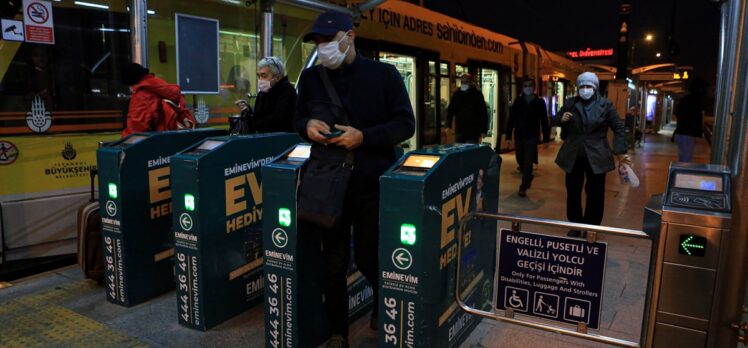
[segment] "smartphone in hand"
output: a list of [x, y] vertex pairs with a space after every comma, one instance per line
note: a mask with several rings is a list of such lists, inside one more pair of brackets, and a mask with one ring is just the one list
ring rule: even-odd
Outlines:
[[329, 139], [332, 138], [338, 137], [343, 134], [343, 132], [339, 130], [333, 130], [329, 133], [324, 133], [323, 136]]

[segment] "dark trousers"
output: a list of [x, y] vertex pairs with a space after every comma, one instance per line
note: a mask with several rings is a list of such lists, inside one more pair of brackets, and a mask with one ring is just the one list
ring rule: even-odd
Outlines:
[[379, 192], [363, 194], [347, 196], [341, 222], [331, 230], [321, 231], [323, 257], [327, 271], [327, 279], [324, 289], [326, 310], [330, 324], [332, 334], [348, 335], [348, 312], [349, 308], [347, 286], [347, 278], [351, 255], [351, 227], [352, 225], [354, 259], [359, 270], [366, 278], [373, 289], [374, 311], [378, 308], [378, 242]]
[[[595, 225], [600, 225], [602, 221], [604, 209], [605, 181], [606, 173], [594, 174], [587, 157], [578, 157], [575, 162], [572, 172], [566, 174], [565, 182], [567, 193], [567, 217], [570, 222], [583, 223]], [[586, 195], [586, 208], [582, 212], [582, 191], [583, 187]]]
[[538, 147], [538, 139], [523, 139], [517, 138], [515, 145], [515, 154], [517, 162], [522, 172], [522, 176], [521, 189], [528, 189], [531, 185], [533, 178], [533, 163], [537, 163]]
[[456, 134], [456, 139], [455, 139], [457, 143], [465, 143], [478, 144], [480, 139], [480, 135], [470, 135]]

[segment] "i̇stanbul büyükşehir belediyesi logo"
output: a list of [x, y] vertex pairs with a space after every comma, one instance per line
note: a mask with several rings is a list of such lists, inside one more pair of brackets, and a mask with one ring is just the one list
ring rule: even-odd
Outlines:
[[77, 154], [77, 151], [75, 150], [70, 142], [66, 142], [64, 148], [61, 152], [62, 157], [67, 160], [74, 160]]

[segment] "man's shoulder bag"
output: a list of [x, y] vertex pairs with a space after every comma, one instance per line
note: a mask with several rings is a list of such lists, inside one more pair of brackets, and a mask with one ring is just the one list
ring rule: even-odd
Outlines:
[[[339, 221], [342, 216], [344, 202], [349, 181], [353, 170], [354, 152], [338, 146], [330, 146], [314, 143], [311, 150], [310, 159], [303, 173], [299, 192], [298, 215], [299, 219], [326, 229], [334, 227]], [[339, 97], [333, 86], [325, 69], [320, 64], [319, 71], [324, 85], [333, 105], [339, 109], [343, 125], [349, 125], [347, 113], [343, 107]]]

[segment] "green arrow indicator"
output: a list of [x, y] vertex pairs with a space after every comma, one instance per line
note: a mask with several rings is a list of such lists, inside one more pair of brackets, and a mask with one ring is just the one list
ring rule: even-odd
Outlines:
[[690, 235], [681, 235], [679, 249], [679, 253], [690, 256], [704, 256], [705, 252], [706, 244], [706, 238], [702, 237]]

